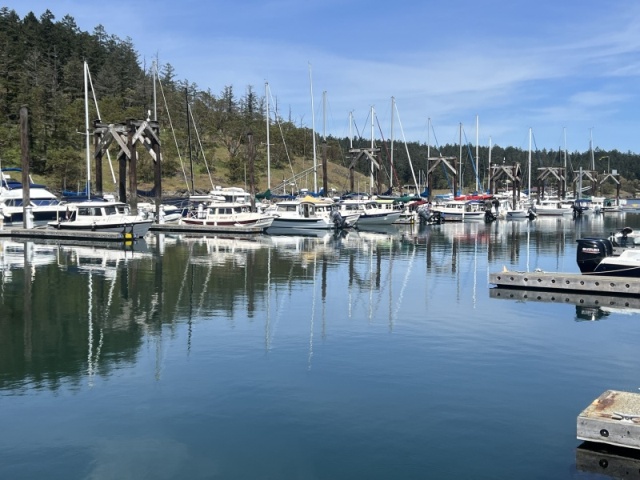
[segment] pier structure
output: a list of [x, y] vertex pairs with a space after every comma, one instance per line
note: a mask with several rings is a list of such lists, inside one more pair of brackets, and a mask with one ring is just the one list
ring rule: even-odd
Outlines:
[[609, 181], [613, 182], [616, 187], [616, 194], [615, 198], [619, 203], [621, 184], [619, 179], [620, 175], [614, 170], [613, 172], [605, 173], [600, 180], [598, 184], [602, 193], [602, 188], [603, 184]]
[[461, 185], [458, 185], [458, 158], [454, 156], [448, 157], [438, 156], [440, 157], [427, 157], [427, 172], [426, 172], [428, 192], [428, 201], [431, 202], [433, 189], [433, 182], [436, 168], [441, 165], [446, 172], [450, 173], [453, 178], [453, 191], [461, 191]]
[[592, 196], [596, 195], [598, 184], [598, 172], [593, 170], [581, 170], [575, 172], [573, 182], [573, 188], [574, 198], [578, 198], [582, 195], [582, 191], [585, 190], [584, 186], [585, 180], [590, 183], [590, 195]]
[[377, 193], [382, 193], [382, 188], [380, 174], [380, 165], [376, 158], [377, 154], [380, 152], [380, 148], [372, 147], [366, 148], [351, 148], [349, 152], [352, 158], [349, 168], [350, 191], [355, 193], [355, 166], [360, 159], [367, 159], [370, 161], [371, 169], [371, 187], [373, 187], [374, 180], [375, 178], [375, 186]]
[[557, 184], [558, 199], [566, 199], [566, 184], [565, 167], [541, 167], [537, 169], [539, 173], [537, 177], [538, 195], [537, 203], [539, 204], [544, 197], [545, 190], [545, 186], [550, 183], [553, 184], [553, 183]]
[[[129, 119], [125, 122], [116, 124], [105, 124], [98, 119], [93, 122], [96, 195], [103, 195], [102, 159], [109, 146], [114, 142], [119, 146], [118, 158], [118, 194], [119, 200], [129, 204], [133, 212], [137, 214], [137, 205], [138, 183], [137, 164], [138, 160], [137, 145], [141, 144], [151, 156], [154, 162], [154, 184], [153, 191], [155, 199], [156, 211], [160, 211], [162, 190], [161, 175], [161, 153], [159, 135], [160, 130], [158, 121]], [[128, 172], [128, 197], [127, 194], [127, 163], [129, 167]]]
[[489, 187], [490, 191], [494, 193], [498, 191], [498, 185], [502, 182], [506, 182], [510, 184], [513, 205], [516, 206], [521, 197], [522, 179], [521, 163], [516, 162], [514, 165], [497, 164], [491, 165], [491, 170], [490, 174]]

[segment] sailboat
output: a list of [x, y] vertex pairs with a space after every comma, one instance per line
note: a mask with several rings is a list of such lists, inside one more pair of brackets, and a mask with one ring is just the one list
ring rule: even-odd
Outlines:
[[59, 215], [55, 221], [48, 222], [48, 227], [60, 230], [105, 232], [116, 232], [130, 235], [134, 238], [141, 238], [147, 233], [153, 222], [153, 218], [144, 213], [139, 215], [132, 214], [127, 203], [116, 201], [113, 196], [96, 197], [92, 198], [90, 191], [90, 147], [88, 101], [88, 78], [89, 74], [88, 65], [85, 60], [84, 65], [85, 111], [86, 160], [87, 176], [86, 190], [88, 194], [86, 198], [66, 202], [64, 214]]
[[[506, 211], [506, 219], [534, 219], [538, 215], [529, 202], [519, 200], [517, 204], [513, 204]], [[531, 190], [531, 170], [532, 148], [532, 129], [529, 127], [529, 139], [528, 162], [528, 195], [530, 200]]]

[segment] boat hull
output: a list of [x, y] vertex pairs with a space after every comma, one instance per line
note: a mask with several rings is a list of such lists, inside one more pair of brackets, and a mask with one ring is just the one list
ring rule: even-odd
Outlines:
[[97, 222], [71, 221], [49, 222], [47, 227], [54, 229], [69, 231], [86, 232], [108, 232], [130, 234], [135, 238], [143, 238], [149, 230], [154, 221], [150, 220], [138, 221], [119, 223], [104, 222], [104, 223]]

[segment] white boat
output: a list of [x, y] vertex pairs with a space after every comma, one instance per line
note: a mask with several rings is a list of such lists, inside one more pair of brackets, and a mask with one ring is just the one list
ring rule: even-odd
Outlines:
[[338, 202], [339, 210], [342, 215], [354, 213], [361, 213], [357, 223], [358, 226], [374, 225], [388, 225], [392, 224], [398, 220], [402, 213], [402, 209], [398, 208], [393, 200], [371, 199], [348, 199]]
[[597, 197], [591, 197], [593, 205], [599, 207], [601, 212], [604, 213], [618, 212], [622, 210], [617, 199], [613, 198]]
[[130, 234], [135, 238], [142, 238], [147, 233], [153, 222], [152, 218], [145, 214], [133, 215], [128, 205], [122, 202], [110, 201], [100, 198], [83, 201], [66, 203], [66, 209], [64, 214], [59, 216], [55, 221], [48, 222], [48, 227], [61, 230], [78, 231], [113, 232]]
[[160, 223], [177, 223], [182, 217], [182, 209], [174, 205], [168, 204], [160, 204], [162, 219], [157, 218], [156, 211], [156, 205], [152, 202], [138, 202], [137, 207], [139, 212], [143, 212], [157, 220]]
[[[3, 173], [7, 171], [21, 171], [15, 167], [10, 169], [4, 169], [0, 174], [0, 218], [6, 223], [14, 223], [23, 222], [24, 218], [23, 186], [21, 182], [11, 179], [10, 175]], [[63, 207], [59, 199], [42, 185], [30, 183], [29, 192], [31, 212], [34, 224], [43, 224], [56, 218], [60, 213], [65, 211], [65, 207]]]
[[327, 230], [337, 228], [343, 228], [354, 227], [361, 216], [361, 213], [357, 211], [351, 212], [340, 212], [333, 200], [324, 198], [318, 198], [307, 196], [301, 199], [287, 200], [277, 203], [273, 206], [269, 208], [264, 212], [274, 218], [272, 226], [276, 228], [321, 229]]
[[505, 212], [507, 219], [515, 220], [516, 219], [534, 219], [537, 215], [534, 208], [530, 205], [528, 203], [522, 202], [512, 207], [512, 202], [510, 202]]
[[250, 194], [240, 187], [225, 187], [217, 186], [207, 194], [194, 194], [189, 197], [189, 200], [193, 203], [207, 203], [216, 202], [237, 203], [248, 204], [251, 200]]
[[256, 227], [266, 229], [273, 223], [274, 217], [268, 215], [260, 212], [252, 212], [250, 203], [220, 202], [212, 202], [207, 205], [199, 204], [197, 208], [190, 211], [187, 215], [179, 220], [179, 224], [184, 225], [239, 227], [256, 228]]
[[573, 214], [573, 203], [569, 201], [563, 201], [556, 199], [547, 199], [541, 201], [540, 204], [535, 206], [535, 213], [539, 216], [561, 216], [566, 215], [568, 216]]
[[473, 200], [453, 200], [440, 205], [434, 205], [431, 209], [435, 212], [439, 212], [445, 222], [454, 221], [460, 222], [473, 221], [485, 221], [486, 214], [484, 202]]

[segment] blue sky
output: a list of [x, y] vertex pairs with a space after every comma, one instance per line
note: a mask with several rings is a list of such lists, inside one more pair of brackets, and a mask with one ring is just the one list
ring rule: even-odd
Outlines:
[[[463, 141], [481, 144], [528, 148], [529, 127], [538, 148], [565, 148], [570, 152], [588, 150], [591, 137], [595, 148], [640, 152], [638, 81], [640, 77], [640, 3], [630, 1], [550, 0], [419, 1], [377, 2], [354, 0], [287, 0], [193, 1], [140, 0], [112, 5], [62, 0], [53, 2], [14, 0], [2, 3], [22, 16], [31, 11], [38, 17], [48, 8], [59, 22], [66, 13], [74, 17], [80, 29], [90, 32], [101, 23], [109, 34], [131, 39], [140, 56], [149, 64], [157, 55], [161, 64], [171, 63], [177, 76], [218, 94], [229, 84], [240, 97], [250, 84], [258, 94], [264, 94], [266, 81], [282, 116], [312, 127], [311, 89], [312, 85], [316, 132], [344, 136], [349, 135], [349, 113], [353, 112], [354, 126], [365, 138], [371, 138], [370, 115], [372, 106], [376, 113], [375, 137], [391, 137], [391, 98], [395, 97], [394, 138], [433, 144], [458, 144], [460, 122], [463, 127]], [[322, 93], [326, 91], [326, 108], [323, 115]]]

